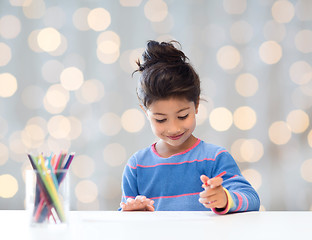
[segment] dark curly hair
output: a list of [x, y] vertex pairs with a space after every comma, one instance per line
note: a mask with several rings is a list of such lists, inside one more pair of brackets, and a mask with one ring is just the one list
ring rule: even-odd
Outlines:
[[200, 94], [201, 93], [199, 76], [189, 62], [189, 60], [182, 51], [175, 47], [173, 44], [176, 44], [181, 47], [180, 43], [176, 41], [164, 42], [159, 42], [151, 40], [147, 42], [147, 46], [145, 51], [142, 55], [143, 61], [137, 60], [138, 69], [132, 73], [139, 72], [141, 73], [137, 88], [137, 94], [140, 104], [142, 104], [144, 108], [147, 108], [155, 101], [163, 99], [168, 99], [172, 97], [185, 98], [190, 101], [193, 101], [196, 107], [198, 105]]

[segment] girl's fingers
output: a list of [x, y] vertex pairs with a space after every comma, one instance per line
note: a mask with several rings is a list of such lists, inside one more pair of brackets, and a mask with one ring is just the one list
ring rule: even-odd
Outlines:
[[199, 202], [203, 204], [209, 204], [217, 201], [218, 200], [217, 196], [212, 196], [214, 197], [204, 198], [199, 198]]
[[217, 208], [217, 204], [219, 203], [216, 202], [209, 202], [211, 203], [203, 204], [206, 208]]
[[146, 209], [148, 211], [154, 211], [155, 210], [153, 206], [148, 205]]
[[136, 196], [135, 200], [142, 202], [143, 202], [147, 199], [145, 198], [147, 197], [139, 195], [137, 196]]
[[215, 188], [222, 185], [223, 181], [224, 180], [220, 177], [215, 178], [209, 179], [207, 183], [208, 183], [208, 184], [211, 188]]
[[125, 203], [122, 202], [120, 205], [120, 206], [122, 210], [123, 211], [127, 211], [132, 209], [129, 209], [129, 205]]
[[[206, 195], [208, 191], [205, 191], [201, 193], [200, 194], [199, 202], [203, 204], [206, 208], [223, 208], [227, 203], [227, 197], [225, 192], [222, 188], [223, 192], [219, 191], [215, 191], [215, 194], [211, 195]], [[212, 190], [214, 190], [213, 188]]]
[[145, 210], [150, 211], [154, 211], [154, 205], [153, 207], [154, 201], [149, 199], [148, 199], [144, 196], [138, 196], [134, 199], [130, 198], [127, 199], [125, 203], [124, 202], [120, 203], [122, 210], [127, 211], [136, 210], [140, 210], [144, 211]]
[[214, 188], [219, 186], [222, 185], [223, 181], [222, 177], [217, 177], [209, 179], [206, 175], [201, 175], [200, 178], [203, 183], [202, 187], [204, 188], [211, 187], [209, 188]]
[[202, 198], [206, 198], [211, 197], [223, 191], [223, 187], [221, 186], [217, 187], [213, 187], [215, 188], [207, 187], [206, 187], [204, 191], [200, 192], [199, 196]]
[[199, 201], [200, 202], [207, 208], [216, 208], [219, 206], [219, 202], [216, 198], [215, 200], [209, 199], [210, 200], [200, 198]]
[[206, 175], [201, 175], [200, 178], [204, 185], [206, 184], [209, 179]]

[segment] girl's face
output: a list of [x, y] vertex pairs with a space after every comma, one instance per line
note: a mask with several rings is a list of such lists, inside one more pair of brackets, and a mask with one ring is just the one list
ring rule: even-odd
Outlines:
[[170, 99], [156, 101], [151, 104], [146, 112], [148, 118], [150, 122], [151, 127], [154, 134], [159, 138], [169, 147], [173, 147], [177, 149], [181, 149], [187, 146], [192, 138], [191, 137], [194, 130], [196, 126], [196, 120], [195, 115], [198, 111], [198, 106], [195, 106], [194, 102], [187, 100], [183, 98], [168, 98]]

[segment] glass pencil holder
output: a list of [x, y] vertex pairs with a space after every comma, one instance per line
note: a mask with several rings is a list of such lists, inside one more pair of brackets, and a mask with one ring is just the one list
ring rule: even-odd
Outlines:
[[28, 213], [29, 218], [31, 226], [45, 226], [60, 225], [64, 226], [68, 224], [70, 202], [69, 185], [69, 169], [60, 169], [58, 170], [48, 170], [44, 171], [34, 170], [26, 170], [26, 177], [25, 181], [26, 185], [26, 193], [25, 206]]

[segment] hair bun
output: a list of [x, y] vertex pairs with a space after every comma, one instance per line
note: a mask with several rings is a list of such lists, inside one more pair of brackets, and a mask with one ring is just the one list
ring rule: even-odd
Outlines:
[[178, 44], [180, 46], [179, 42], [174, 41], [166, 42], [162, 42], [160, 43], [156, 41], [152, 40], [148, 41], [146, 49], [142, 56], [144, 61], [142, 64], [138, 59], [137, 63], [139, 67], [139, 71], [142, 71], [147, 68], [155, 64], [160, 63], [175, 64], [173, 65], [180, 64], [184, 64], [187, 59], [187, 58], [183, 52], [176, 48], [173, 44], [174, 43]]

